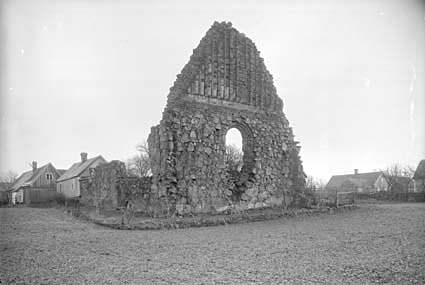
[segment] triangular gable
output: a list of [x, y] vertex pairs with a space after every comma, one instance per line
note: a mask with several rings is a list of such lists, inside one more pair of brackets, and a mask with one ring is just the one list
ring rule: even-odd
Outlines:
[[425, 160], [421, 160], [414, 174], [413, 179], [425, 179]]
[[42, 166], [36, 169], [35, 173], [32, 170], [25, 172], [20, 176], [18, 178], [13, 185], [12, 184], [11, 190], [15, 191], [22, 187], [27, 186], [31, 186], [42, 174], [46, 173], [47, 170], [52, 170], [57, 173], [55, 167], [50, 163], [47, 164]]
[[246, 105], [257, 109], [274, 112], [282, 112], [283, 102], [277, 95], [272, 76], [266, 68], [263, 59], [253, 42], [247, 37], [232, 27], [231, 23], [221, 23], [215, 22], [205, 35], [185, 66], [170, 90], [168, 100], [176, 100], [189, 97], [210, 102], [217, 101]]
[[59, 175], [56, 169], [51, 162], [37, 169], [36, 173], [25, 183], [29, 183], [27, 184], [32, 185], [41, 175], [45, 175], [47, 173], [52, 173], [56, 174], [55, 178], [59, 177]]

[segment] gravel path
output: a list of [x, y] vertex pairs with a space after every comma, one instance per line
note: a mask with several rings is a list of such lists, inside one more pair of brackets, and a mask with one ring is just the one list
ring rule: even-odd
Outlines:
[[213, 227], [152, 231], [121, 231], [105, 228], [75, 219], [57, 209], [21, 208], [0, 208], [0, 284], [158, 284], [181, 283], [199, 284], [230, 283], [244, 284], [257, 283], [361, 283], [425, 284], [425, 204], [402, 204], [362, 205], [358, 210], [333, 215], [305, 216], [262, 222]]

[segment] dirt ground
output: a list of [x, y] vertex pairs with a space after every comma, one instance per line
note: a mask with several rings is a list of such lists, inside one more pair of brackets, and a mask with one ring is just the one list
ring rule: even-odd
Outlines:
[[335, 214], [323, 214], [315, 216], [301, 216], [270, 221], [212, 227], [151, 231], [123, 231], [106, 228], [76, 219], [60, 210], [53, 208], [0, 208], [0, 284], [166, 284], [175, 283], [205, 284], [296, 283], [365, 283], [425, 284], [425, 203], [395, 204], [361, 205], [358, 210]]

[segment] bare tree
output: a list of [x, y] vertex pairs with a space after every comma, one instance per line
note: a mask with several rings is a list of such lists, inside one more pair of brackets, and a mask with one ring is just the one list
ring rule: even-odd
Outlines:
[[306, 178], [306, 183], [305, 188], [314, 192], [320, 190], [324, 189], [325, 185], [325, 183], [320, 179], [314, 177], [310, 175], [309, 174]]
[[148, 145], [146, 140], [136, 146], [137, 154], [129, 159], [127, 161], [126, 165], [129, 172], [131, 174], [141, 177], [147, 177], [152, 174], [151, 173], [151, 166], [150, 162]]
[[402, 168], [402, 176], [405, 177], [413, 178], [415, 171], [416, 170], [415, 167], [411, 165], [407, 165]]
[[323, 190], [325, 185], [323, 181], [310, 175], [307, 175], [305, 179], [305, 185], [301, 192], [296, 194], [300, 197], [303, 205], [308, 207], [312, 205], [317, 203], [321, 195], [325, 194], [324, 193], [319, 191]]
[[388, 185], [388, 191], [395, 192], [408, 192], [408, 185], [413, 176], [414, 172], [414, 167], [410, 166], [402, 166], [398, 164], [394, 164], [387, 167], [386, 169], [382, 170], [383, 175]]
[[225, 163], [228, 170], [229, 171], [240, 171], [242, 167], [243, 163], [243, 154], [242, 152], [237, 146], [233, 145], [226, 145], [225, 154]]
[[136, 149], [140, 154], [149, 155], [149, 149], [148, 144], [146, 140], [144, 140], [144, 141], [136, 146]]
[[18, 176], [19, 175], [15, 172], [10, 170], [4, 173], [0, 174], [0, 182], [12, 184], [15, 182]]

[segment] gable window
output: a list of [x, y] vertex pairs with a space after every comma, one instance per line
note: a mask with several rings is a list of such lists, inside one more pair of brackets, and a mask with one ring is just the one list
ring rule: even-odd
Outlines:
[[46, 179], [49, 180], [53, 180], [53, 178], [52, 174], [48, 173], [46, 175]]

